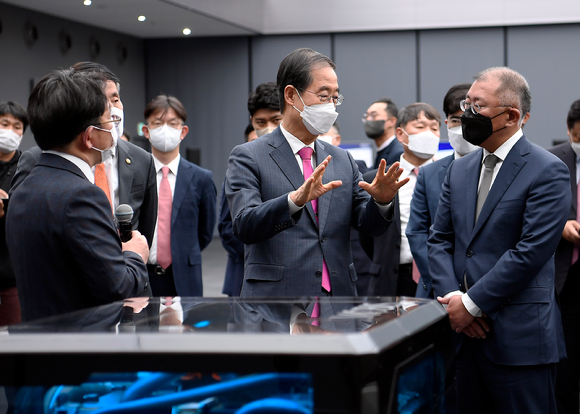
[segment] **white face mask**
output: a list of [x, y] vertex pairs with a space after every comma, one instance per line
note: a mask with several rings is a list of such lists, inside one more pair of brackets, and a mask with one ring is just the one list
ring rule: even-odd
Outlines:
[[313, 135], [326, 134], [330, 129], [338, 116], [335, 106], [333, 102], [322, 104], [306, 106], [299, 93], [297, 93], [304, 106], [303, 111], [298, 110], [295, 106], [293, 106], [301, 115], [304, 124], [308, 131]]
[[112, 130], [109, 130], [98, 127], [94, 126], [92, 127], [101, 131], [110, 133], [112, 138], [112, 142], [111, 146], [107, 149], [103, 150], [97, 148], [93, 146], [93, 147], [90, 148], [101, 153], [101, 163], [112, 157], [113, 153], [113, 148], [115, 147], [114, 140], [114, 134], [115, 136], [114, 128], [114, 126]]
[[571, 146], [573, 150], [576, 154], [576, 155], [580, 157], [580, 143], [570, 141]]
[[0, 129], [0, 152], [7, 154], [17, 150], [23, 137], [16, 133], [11, 129]]
[[410, 135], [404, 130], [402, 131], [409, 137], [409, 141], [408, 148], [419, 158], [427, 160], [433, 157], [438, 150], [439, 144], [440, 139], [431, 131], [425, 131], [418, 134], [414, 134]]
[[149, 129], [150, 139], [151, 145], [156, 149], [162, 152], [168, 152], [174, 150], [179, 144], [181, 140], [181, 134], [182, 128], [178, 129], [173, 128], [166, 124], [161, 127], [154, 129]]
[[470, 153], [479, 148], [479, 147], [472, 144], [468, 142], [463, 138], [461, 125], [456, 127], [450, 128], [448, 130], [448, 135], [450, 144], [457, 153], [462, 156], [466, 155]]
[[268, 134], [272, 132], [277, 128], [273, 127], [266, 127], [266, 128], [258, 130], [256, 130], [256, 133], [258, 137], [260, 137], [264, 135]]
[[115, 145], [117, 145], [117, 140], [123, 135], [124, 129], [124, 111], [113, 106], [110, 109], [111, 116], [115, 116], [119, 118], [120, 118], [121, 122], [115, 123], [116, 135], [113, 135]]

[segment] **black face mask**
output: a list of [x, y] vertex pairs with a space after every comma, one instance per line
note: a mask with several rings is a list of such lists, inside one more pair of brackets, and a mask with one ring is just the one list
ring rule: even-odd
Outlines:
[[367, 137], [371, 139], [375, 139], [379, 137], [384, 134], [385, 120], [381, 120], [373, 121], [368, 120], [364, 122], [364, 130]]
[[505, 126], [495, 131], [493, 130], [492, 119], [510, 110], [511, 108], [508, 109], [491, 118], [479, 114], [475, 114], [469, 109], [464, 112], [461, 117], [461, 122], [463, 137], [466, 141], [474, 145], [478, 146], [484, 142], [494, 133], [506, 128]]

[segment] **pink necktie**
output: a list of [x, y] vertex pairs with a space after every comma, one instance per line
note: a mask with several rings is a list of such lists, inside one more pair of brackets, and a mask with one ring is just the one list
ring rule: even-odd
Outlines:
[[[577, 208], [576, 220], [580, 222], [580, 183], [578, 184], [577, 193], [577, 205], [576, 210]], [[578, 245], [574, 245], [572, 255], [572, 259], [571, 263], [572, 265], [578, 260], [579, 256], [579, 247]]]
[[163, 176], [160, 184], [158, 202], [157, 255], [157, 261], [165, 270], [172, 264], [171, 249], [171, 223], [172, 201], [172, 197], [170, 185], [168, 179], [169, 168], [166, 166], [162, 166], [162, 172]]
[[[303, 147], [298, 153], [302, 159], [303, 167], [303, 172], [305, 180], [309, 178], [313, 172], [311, 157], [313, 149], [309, 147]], [[327, 292], [331, 292], [331, 286], [328, 269], [325, 261], [323, 258], [322, 282], [322, 286]], [[311, 200], [313, 211], [315, 212], [317, 224], [318, 223], [317, 204], [317, 199]]]

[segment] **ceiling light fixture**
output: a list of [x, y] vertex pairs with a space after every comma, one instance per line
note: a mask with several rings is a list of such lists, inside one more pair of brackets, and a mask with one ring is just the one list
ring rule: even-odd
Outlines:
[[138, 21], [142, 22], [146, 20], [146, 16], [141, 15], [141, 16], [138, 17]]
[[183, 30], [183, 34], [185, 35], [189, 35], [191, 34], [191, 30], [188, 28], [184, 28]]
[[83, 4], [87, 6], [91, 5], [92, 3], [92, 1], [90, 0], [84, 0]]

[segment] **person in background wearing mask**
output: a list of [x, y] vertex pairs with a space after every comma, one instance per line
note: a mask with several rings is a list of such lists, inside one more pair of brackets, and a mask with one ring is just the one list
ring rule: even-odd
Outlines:
[[[78, 72], [93, 73], [101, 75], [106, 79], [106, 94], [110, 102], [112, 116], [120, 120], [113, 131], [114, 146], [109, 150], [103, 153], [104, 162], [92, 168], [95, 175], [95, 183], [104, 191], [112, 205], [112, 213], [119, 204], [128, 204], [133, 208], [132, 226], [134, 230], [139, 230], [147, 239], [150, 246], [152, 241], [157, 213], [157, 198], [154, 163], [151, 154], [133, 144], [117, 139], [124, 133], [124, 118], [123, 105], [120, 98], [120, 82], [116, 75], [103, 65], [93, 62], [80, 62], [75, 64], [70, 68]], [[41, 151], [38, 146], [24, 152], [19, 162], [17, 171], [12, 181], [11, 193], [15, 190], [30, 173], [39, 158]]]
[[211, 172], [183, 159], [180, 155], [180, 144], [189, 131], [186, 122], [187, 114], [181, 102], [173, 96], [158, 95], [146, 107], [144, 113], [146, 124], [142, 129], [144, 135], [151, 143], [157, 177], [157, 183], [159, 203], [157, 224], [149, 258], [148, 267], [153, 296], [203, 296], [201, 251], [212, 241], [216, 217], [216, 192]]
[[[282, 120], [278, 90], [275, 82], [267, 82], [259, 85], [249, 96], [247, 106], [250, 116], [250, 123], [245, 132], [245, 142], [250, 142], [259, 137], [273, 132]], [[234, 236], [231, 216], [225, 193], [225, 178], [221, 190], [220, 213], [218, 230], [222, 244], [228, 253], [228, 259], [222, 292], [230, 296], [239, 296], [243, 280], [244, 264], [244, 245]]]
[[556, 372], [556, 400], [558, 408], [558, 413], [577, 413], [579, 409], [580, 357], [580, 302], [577, 295], [580, 290], [580, 261], [578, 261], [578, 251], [580, 243], [580, 210], [578, 206], [578, 185], [580, 177], [580, 100], [576, 100], [570, 107], [567, 118], [567, 125], [568, 141], [547, 150], [561, 159], [568, 167], [570, 174], [570, 187], [572, 195], [568, 218], [555, 254], [556, 284], [556, 290], [558, 294], [568, 358], [559, 362]]
[[8, 191], [10, 187], [10, 182], [15, 172], [21, 153], [18, 148], [28, 125], [28, 117], [25, 109], [17, 103], [9, 101], [0, 103], [0, 264], [0, 326], [8, 325], [21, 322], [20, 308], [14, 272], [8, 252], [5, 229], [6, 225], [5, 218], [6, 209], [8, 205]]
[[[350, 251], [350, 225], [372, 236], [384, 232], [392, 221], [392, 200], [398, 189], [409, 180], [397, 181], [402, 171], [397, 173], [398, 162], [387, 172], [384, 161], [372, 184], [362, 182], [362, 177], [350, 153], [316, 139], [319, 135], [328, 132], [338, 115], [335, 107], [344, 101], [339, 92], [334, 63], [327, 57], [311, 49], [297, 49], [284, 58], [278, 70], [277, 82], [283, 119], [279, 127], [271, 133], [252, 142], [235, 147], [230, 155], [226, 181], [226, 194], [231, 212], [235, 237], [246, 244], [244, 280], [240, 296], [355, 296], [357, 278]], [[316, 307], [312, 316], [317, 318]]]
[[455, 370], [457, 381], [458, 414], [496, 413], [500, 414], [557, 413], [554, 391], [556, 372], [556, 363], [566, 355], [560, 312], [556, 299], [554, 255], [570, 212], [570, 172], [564, 163], [554, 155], [528, 141], [521, 129], [524, 116], [531, 108], [531, 93], [526, 79], [515, 71], [505, 67], [496, 67], [479, 72], [460, 107], [465, 112], [461, 117], [463, 139], [482, 148], [454, 161], [449, 167], [441, 191], [439, 204], [428, 242], [429, 271], [433, 281], [433, 295], [446, 307], [456, 346]]
[[91, 167], [102, 162], [103, 152], [114, 146], [113, 133], [117, 119], [113, 119], [105, 92], [106, 83], [102, 77], [93, 73], [83, 73], [68, 69], [53, 72], [41, 79], [31, 93], [28, 104], [29, 121], [35, 140], [43, 152], [33, 170], [11, 196], [6, 222], [7, 245], [14, 268], [22, 313], [23, 322], [97, 306], [132, 297], [150, 296], [146, 266], [149, 253], [146, 238], [134, 230], [130, 241], [121, 243], [111, 212], [111, 206], [102, 190], [95, 186]]
[[[394, 223], [385, 233], [373, 239], [361, 236], [361, 244], [373, 262], [371, 269], [371, 279], [369, 285], [369, 295], [386, 296], [414, 296], [417, 288], [417, 283], [413, 278], [413, 258], [405, 232], [410, 214], [410, 207], [414, 189], [420, 169], [432, 163], [432, 159], [438, 149], [440, 132], [441, 118], [438, 111], [430, 105], [425, 103], [417, 103], [406, 106], [399, 111], [396, 128], [396, 137], [405, 150], [400, 157], [400, 164], [403, 170], [401, 177], [410, 179], [409, 184], [401, 189], [394, 201]], [[370, 181], [377, 170], [371, 170], [364, 175], [366, 181]]]
[[398, 107], [388, 98], [383, 98], [376, 101], [368, 108], [366, 113], [363, 115], [362, 120], [364, 124], [364, 130], [367, 137], [374, 140], [377, 148], [375, 163], [372, 167], [374, 169], [378, 168], [381, 159], [385, 159], [386, 165], [390, 165], [398, 161], [404, 149], [395, 136], [395, 127], [397, 123], [397, 119]]
[[464, 99], [471, 85], [469, 82], [452, 86], [444, 97], [443, 108], [446, 117], [445, 122], [447, 126], [449, 141], [454, 150], [453, 154], [429, 164], [419, 170], [411, 204], [409, 220], [406, 230], [407, 239], [420, 276], [415, 297], [426, 298], [432, 297], [432, 284], [428, 269], [427, 247], [426, 243], [429, 235], [429, 229], [434, 219], [438, 204], [442, 184], [449, 166], [453, 160], [461, 157], [479, 148], [463, 139], [460, 118], [463, 113], [460, 107], [460, 102]]

